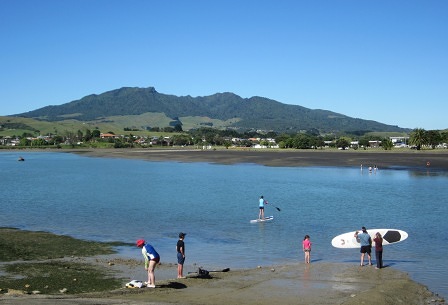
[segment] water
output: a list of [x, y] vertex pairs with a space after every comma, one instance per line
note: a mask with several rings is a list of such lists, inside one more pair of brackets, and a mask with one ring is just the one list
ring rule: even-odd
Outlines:
[[[448, 265], [444, 259], [448, 254], [447, 232], [448, 198], [448, 174], [444, 172], [433, 173], [402, 170], [380, 170], [375, 174], [358, 168], [288, 167], [268, 167], [252, 164], [222, 165], [199, 163], [153, 162], [138, 160], [94, 158], [62, 153], [21, 153], [26, 162], [17, 162], [18, 152], [0, 152], [1, 205], [0, 226], [52, 232], [89, 240], [134, 242], [143, 237], [156, 247], [165, 262], [176, 263], [175, 246], [179, 232], [186, 232], [187, 264], [197, 263], [210, 270], [214, 267], [242, 268], [302, 261], [301, 242], [305, 234], [309, 234], [313, 243], [312, 262], [326, 261], [359, 264], [359, 249], [342, 250], [331, 247], [331, 239], [336, 235], [358, 229], [362, 226], [369, 228], [395, 228], [409, 232], [408, 240], [384, 248], [384, 264], [409, 273], [413, 279], [428, 286], [433, 291], [448, 297]], [[271, 203], [266, 208], [266, 215], [275, 215], [274, 222], [250, 225], [249, 220], [258, 217], [258, 199], [261, 194]], [[141, 258], [138, 248], [121, 248], [122, 254]]]

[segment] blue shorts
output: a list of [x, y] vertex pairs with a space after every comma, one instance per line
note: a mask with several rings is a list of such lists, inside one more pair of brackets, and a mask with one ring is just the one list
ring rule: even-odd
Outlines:
[[185, 257], [181, 254], [183, 253], [178, 252], [177, 255], [178, 264], [183, 265], [185, 260]]

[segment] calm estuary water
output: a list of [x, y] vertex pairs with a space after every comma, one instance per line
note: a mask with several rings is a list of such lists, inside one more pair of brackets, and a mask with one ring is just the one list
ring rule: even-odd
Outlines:
[[[209, 269], [213, 267], [251, 267], [302, 261], [301, 242], [305, 234], [309, 234], [313, 243], [312, 263], [323, 261], [359, 264], [359, 249], [342, 250], [331, 247], [331, 239], [336, 235], [358, 229], [362, 226], [369, 228], [393, 228], [407, 231], [410, 237], [404, 242], [384, 247], [384, 265], [408, 272], [413, 279], [428, 286], [433, 291], [448, 297], [448, 265], [445, 260], [448, 255], [448, 224], [446, 220], [448, 213], [448, 173], [417, 172], [404, 170], [378, 170], [375, 174], [359, 168], [313, 167], [267, 167], [253, 164], [221, 165], [201, 163], [154, 162], [137, 160], [94, 158], [64, 153], [21, 153], [26, 162], [17, 162], [19, 152], [0, 152], [1, 201], [0, 226], [52, 232], [89, 240], [134, 242], [137, 238], [145, 238], [157, 248], [164, 262], [177, 262], [173, 251], [179, 231], [187, 232], [187, 259], [189, 264], [197, 263]], [[250, 225], [249, 220], [257, 217], [259, 195], [264, 195], [271, 205], [266, 207], [266, 214], [275, 216], [274, 222]], [[122, 248], [123, 254], [141, 258], [137, 248]], [[280, 213], [273, 206], [280, 208]]]

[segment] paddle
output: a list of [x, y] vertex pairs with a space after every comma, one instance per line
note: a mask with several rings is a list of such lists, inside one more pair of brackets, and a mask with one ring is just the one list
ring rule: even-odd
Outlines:
[[[277, 208], [277, 211], [281, 211], [281, 209], [277, 207], [272, 205], [272, 208], [273, 206], [276, 210]], [[269, 204], [269, 203], [268, 202], [268, 204]]]
[[210, 271], [200, 268], [198, 268], [198, 271], [194, 272], [188, 272], [188, 274], [196, 273], [199, 274], [204, 273], [205, 270], [205, 273], [210, 272], [229, 272], [230, 270], [230, 268], [226, 268], [221, 270], [210, 270]]
[[224, 268], [226, 269], [218, 270], [212, 270], [208, 272], [226, 272], [230, 271], [230, 268]]

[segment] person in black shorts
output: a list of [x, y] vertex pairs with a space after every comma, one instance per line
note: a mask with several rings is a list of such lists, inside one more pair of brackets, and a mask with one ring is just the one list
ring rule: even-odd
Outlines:
[[354, 236], [360, 243], [361, 247], [360, 254], [361, 252], [360, 266], [364, 266], [364, 257], [366, 253], [367, 253], [369, 265], [371, 266], [372, 265], [371, 258], [371, 248], [372, 240], [365, 227], [362, 227], [361, 231], [363, 232], [359, 233], [357, 230], [354, 235]]

